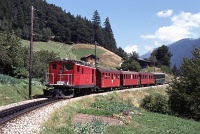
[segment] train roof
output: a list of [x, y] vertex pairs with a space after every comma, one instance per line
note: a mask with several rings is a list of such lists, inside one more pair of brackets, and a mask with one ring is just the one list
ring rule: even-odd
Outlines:
[[64, 59], [62, 60], [52, 61], [48, 63], [70, 63], [79, 65], [95, 68], [88, 63], [83, 61], [74, 60], [70, 60]]
[[118, 70], [112, 70], [100, 68], [97, 68], [97, 71], [101, 72], [112, 73], [120, 73], [120, 71]]
[[139, 74], [139, 72], [129, 71], [121, 71], [123, 70], [119, 71], [123, 74]]
[[154, 73], [155, 75], [159, 74], [157, 75], [162, 74], [166, 74], [164, 73]]
[[154, 75], [154, 73], [146, 72], [139, 72], [139, 74], [149, 74]]

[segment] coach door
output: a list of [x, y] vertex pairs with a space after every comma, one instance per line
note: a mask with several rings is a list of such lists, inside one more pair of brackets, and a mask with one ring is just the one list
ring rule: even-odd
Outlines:
[[95, 69], [92, 69], [92, 83], [95, 83]]

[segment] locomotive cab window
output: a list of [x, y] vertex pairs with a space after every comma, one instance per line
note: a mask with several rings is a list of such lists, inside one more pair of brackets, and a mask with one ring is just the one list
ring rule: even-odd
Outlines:
[[64, 64], [63, 67], [64, 70], [73, 70], [73, 65], [71, 64]]
[[52, 64], [52, 69], [55, 70], [56, 70], [56, 66], [57, 68], [56, 64]]

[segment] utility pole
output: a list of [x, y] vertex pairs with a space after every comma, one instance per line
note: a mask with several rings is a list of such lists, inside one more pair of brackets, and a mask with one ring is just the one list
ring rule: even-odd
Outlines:
[[154, 53], [153, 57], [154, 65], [154, 74], [155, 72], [155, 66], [156, 58]]
[[33, 40], [33, 20], [34, 12], [34, 8], [35, 7], [31, 6], [31, 24], [30, 39], [30, 50], [29, 65], [29, 98], [31, 99], [32, 98], [31, 96], [32, 92], [31, 94], [32, 90], [32, 54]]
[[97, 58], [96, 60], [97, 56], [96, 55], [97, 55], [96, 48], [97, 42], [95, 41], [95, 68], [97, 68]]

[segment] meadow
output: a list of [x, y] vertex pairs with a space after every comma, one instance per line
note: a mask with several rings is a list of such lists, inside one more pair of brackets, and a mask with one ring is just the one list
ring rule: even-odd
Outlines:
[[[159, 133], [164, 134], [168, 133], [179, 134], [189, 134], [187, 133], [195, 134], [199, 133], [200, 129], [200, 123], [195, 121], [180, 118], [169, 115], [160, 114], [156, 113], [149, 112], [145, 110], [140, 107], [141, 100], [147, 95], [153, 94], [157, 93], [167, 95], [164, 88], [151, 88], [142, 90], [119, 92], [121, 93], [115, 92], [110, 93], [107, 95], [102, 95], [92, 96], [78, 100], [78, 101], [69, 103], [53, 113], [49, 119], [43, 125], [41, 133], [43, 134], [64, 133], [80, 133], [78, 134], [86, 133], [84, 134], [93, 133], [116, 134], [122, 134], [120, 133], [129, 134], [134, 134], [142, 133], [140, 134]], [[71, 122], [76, 114], [83, 114], [94, 115], [98, 117], [91, 121], [89, 121], [83, 124], [76, 122]], [[123, 125], [120, 124], [116, 125], [108, 125], [108, 123], [103, 121], [100, 117], [113, 117], [117, 118], [123, 122]], [[121, 113], [124, 111], [127, 111], [131, 113], [136, 113], [128, 116], [131, 117], [125, 116]]]

